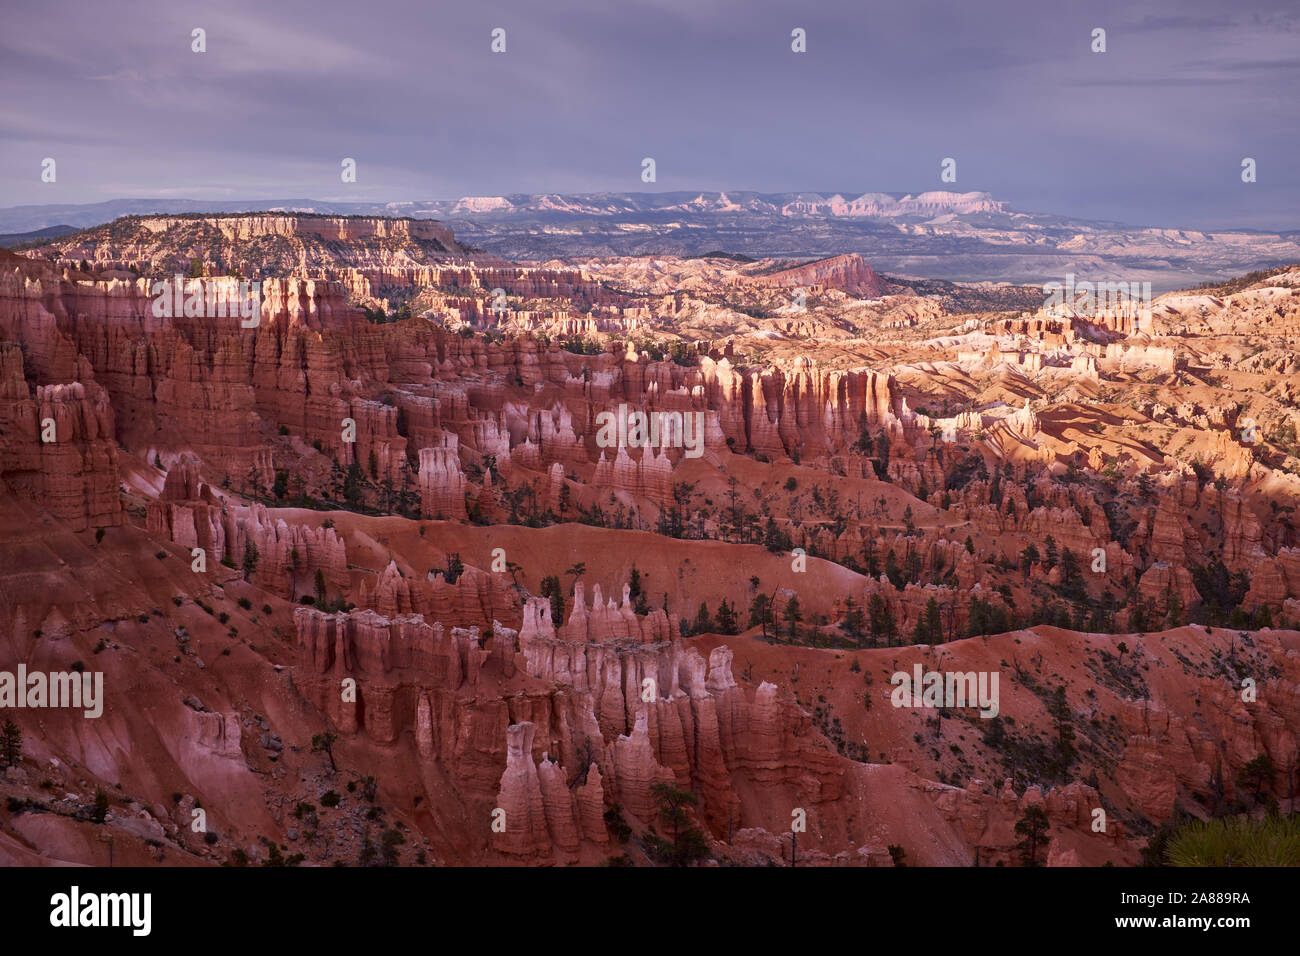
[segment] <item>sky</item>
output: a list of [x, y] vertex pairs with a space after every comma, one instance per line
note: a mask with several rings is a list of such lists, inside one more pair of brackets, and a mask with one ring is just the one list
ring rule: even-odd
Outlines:
[[[986, 190], [1019, 210], [1178, 228], [1300, 229], [1300, 4], [1293, 0], [1071, 2], [1067, 0], [646, 0], [440, 3], [435, 0], [294, 0], [245, 2], [5, 0], [0, 20], [0, 206], [142, 198], [309, 198], [340, 201], [427, 200], [510, 193], [687, 190], [914, 192], [933, 189]], [[956, 183], [940, 182], [942, 159], [956, 159]], [[344, 157], [357, 160], [356, 183], [339, 179]], [[644, 157], [656, 159], [656, 182], [640, 179]], [[56, 182], [41, 182], [42, 160], [55, 159]], [[1254, 158], [1257, 182], [1242, 183], [1241, 163]], [[806, 53], [791, 51], [794, 28], [806, 30]], [[1095, 28], [1106, 30], [1106, 53], [1091, 52]], [[192, 52], [193, 29], [205, 30], [206, 53]], [[495, 28], [505, 29], [505, 53], [490, 50]]]

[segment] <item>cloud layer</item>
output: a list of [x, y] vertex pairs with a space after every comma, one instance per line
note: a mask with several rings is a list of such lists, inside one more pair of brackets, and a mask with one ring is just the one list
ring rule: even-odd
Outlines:
[[[0, 204], [91, 202], [123, 197], [236, 198], [289, 195], [341, 200], [427, 199], [505, 193], [664, 189], [911, 191], [938, 188], [940, 159], [958, 159], [958, 190], [986, 190], [1022, 209], [1180, 228], [1300, 226], [1296, 90], [1300, 76], [1300, 17], [1290, 0], [1118, 2], [1061, 5], [1018, 0], [779, 3], [682, 0], [434, 4], [424, 0], [186, 3], [157, 0], [88, 6], [64, 0], [10, 1], [0, 39]], [[358, 182], [340, 183], [341, 158], [357, 159]], [[1258, 161], [1258, 183], [1240, 182], [1241, 159]], [[641, 159], [656, 158], [658, 182], [641, 183]], [[58, 161], [57, 183], [40, 182], [41, 159]], [[1090, 53], [1091, 31], [1107, 29], [1107, 53]], [[807, 30], [807, 53], [790, 52], [792, 28]], [[507, 53], [490, 53], [490, 32], [506, 29]], [[190, 52], [193, 28], [206, 30], [207, 53]]]

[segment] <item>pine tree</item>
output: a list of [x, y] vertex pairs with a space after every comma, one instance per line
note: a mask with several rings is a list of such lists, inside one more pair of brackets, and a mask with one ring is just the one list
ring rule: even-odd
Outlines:
[[1040, 562], [1040, 554], [1035, 545], [1031, 544], [1021, 551], [1020, 558], [1021, 568], [1027, 581], [1032, 566]]
[[870, 634], [874, 644], [879, 644], [882, 638], [886, 639], [887, 645], [892, 641], [892, 632], [895, 626], [893, 620], [892, 615], [880, 594], [874, 593], [868, 600], [868, 613]]
[[1038, 851], [1040, 846], [1044, 847], [1050, 842], [1047, 838], [1049, 820], [1041, 806], [1035, 804], [1027, 807], [1022, 817], [1015, 826], [1015, 833], [1024, 838], [1016, 846], [1021, 852], [1023, 866], [1036, 867], [1041, 865], [1038, 859]]
[[918, 614], [912, 635], [911, 643], [915, 645], [927, 643], [928, 631], [924, 612]]
[[1044, 565], [1045, 569], [1050, 571], [1057, 563], [1058, 559], [1058, 551], [1056, 543], [1053, 537], [1050, 534], [1045, 541], [1045, 556]]
[[938, 644], [943, 643], [943, 631], [940, 611], [936, 599], [932, 597], [927, 603], [925, 610], [925, 629], [927, 637], [927, 643]]
[[734, 608], [724, 599], [719, 604], [715, 618], [715, 624], [718, 633], [726, 635], [735, 635], [739, 629]]
[[343, 498], [349, 505], [356, 507], [361, 503], [363, 495], [364, 476], [359, 465], [355, 461], [349, 464], [343, 483]]
[[867, 570], [867, 574], [871, 577], [878, 578], [880, 573], [880, 569], [874, 536], [868, 535], [865, 539], [862, 549]]
[[1057, 767], [1060, 778], [1064, 780], [1069, 767], [1074, 760], [1077, 752], [1074, 742], [1076, 737], [1073, 725], [1073, 717], [1063, 685], [1058, 685], [1048, 705], [1048, 712], [1055, 722], [1057, 735]]
[[894, 550], [890, 549], [886, 556], [884, 572], [888, 580], [899, 590], [903, 590], [905, 583], [902, 570], [898, 563]]
[[[1174, 590], [1170, 587], [1166, 592], [1167, 624], [1171, 627], [1178, 627], [1182, 625], [1183, 611], [1183, 606], [1178, 592]], [[1263, 626], [1262, 622], [1258, 623]]]
[[561, 586], [558, 576], [552, 575], [542, 578], [540, 585], [541, 596], [548, 597], [550, 601], [552, 622], [555, 627], [563, 626], [565, 605]]
[[259, 560], [259, 553], [250, 536], [246, 541], [242, 565], [243, 572], [246, 580], [255, 572]]
[[652, 795], [660, 811], [660, 818], [663, 823], [672, 827], [672, 843], [667, 849], [670, 862], [677, 866], [684, 866], [709, 855], [708, 844], [699, 828], [688, 826], [690, 818], [687, 808], [698, 804], [698, 799], [691, 791], [679, 788], [673, 783], [656, 783], [651, 786]]
[[1061, 581], [1063, 586], [1070, 587], [1080, 582], [1080, 568], [1078, 560], [1071, 549], [1065, 547], [1060, 554], [1061, 572]]
[[845, 604], [845, 616], [841, 626], [849, 638], [857, 645], [861, 646], [864, 633], [864, 613], [857, 605], [852, 598], [847, 598]]
[[99, 824], [105, 823], [110, 806], [108, 795], [101, 788], [96, 791], [91, 817], [92, 822]]
[[791, 542], [788, 535], [780, 531], [773, 517], [769, 516], [765, 525], [763, 542], [766, 549], [771, 552], [776, 553], [790, 549]]
[[21, 760], [22, 736], [21, 730], [12, 719], [6, 719], [0, 731], [0, 745], [3, 749], [6, 766], [13, 767]]
[[316, 753], [323, 753], [327, 756], [332, 770], [337, 771], [333, 750], [333, 746], [337, 739], [337, 734], [331, 731], [325, 733], [313, 735], [311, 742], [311, 752]]
[[792, 595], [786, 605], [785, 612], [785, 621], [788, 629], [788, 633], [791, 640], [798, 640], [798, 626], [803, 618], [798, 600], [797, 595]]
[[989, 633], [989, 604], [978, 597], [972, 597], [969, 603], [967, 636], [972, 637]]
[[1271, 758], [1266, 753], [1261, 753], [1246, 764], [1239, 775], [1237, 781], [1240, 786], [1248, 787], [1252, 790], [1256, 803], [1260, 800], [1264, 786], [1270, 785], [1276, 773], [1276, 768]]

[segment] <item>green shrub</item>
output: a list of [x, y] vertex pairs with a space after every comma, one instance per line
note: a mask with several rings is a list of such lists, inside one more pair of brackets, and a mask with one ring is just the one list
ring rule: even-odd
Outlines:
[[1165, 857], [1170, 865], [1180, 867], [1268, 867], [1300, 866], [1300, 817], [1252, 819], [1244, 815], [1233, 818], [1191, 822], [1178, 829], [1168, 841]]

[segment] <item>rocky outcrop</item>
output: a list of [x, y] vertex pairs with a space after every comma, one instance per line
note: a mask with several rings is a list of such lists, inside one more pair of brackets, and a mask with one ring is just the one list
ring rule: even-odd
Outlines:
[[[528, 682], [528, 704], [509, 702], [505, 695], [515, 632], [496, 625], [484, 649], [477, 628], [449, 630], [413, 614], [388, 618], [370, 610], [331, 615], [301, 607], [295, 612], [303, 667], [296, 684], [346, 734], [361, 734], [388, 744], [410, 731], [423, 758], [444, 763], [470, 788], [483, 785], [494, 764], [498, 767], [494, 806], [505, 810], [505, 829], [492, 829], [493, 846], [506, 855], [533, 857], [575, 853], [582, 842], [604, 843], [603, 807], [614, 800], [636, 819], [649, 823], [659, 816], [653, 786], [665, 782], [692, 789], [702, 796], [698, 817], [716, 833], [735, 824], [742, 813], [735, 775], [778, 787], [814, 779], [819, 800], [838, 800], [843, 772], [832, 755], [815, 748], [809, 718], [768, 684], [759, 687], [752, 701], [734, 680], [728, 649], [716, 647], [707, 662], [696, 650], [684, 647], [660, 612], [639, 619], [625, 599], [620, 609], [607, 602], [587, 610], [579, 583], [571, 615], [558, 634], [551, 625], [547, 601], [535, 598], [526, 604], [519, 656]], [[500, 735], [486, 750], [465, 748], [486, 733]]]
[[76, 530], [120, 524], [122, 517], [118, 494], [119, 472], [113, 413], [107, 393], [96, 382], [36, 386], [34, 396], [23, 375], [23, 353], [17, 345], [0, 343], [0, 481], [15, 496], [45, 510]]
[[1173, 566], [1164, 562], [1156, 562], [1139, 578], [1138, 589], [1141, 596], [1151, 604], [1152, 608], [1160, 613], [1168, 613], [1173, 607], [1176, 599], [1177, 606], [1185, 611], [1201, 600], [1195, 587], [1189, 570], [1182, 566]]
[[889, 287], [857, 254], [836, 256], [777, 272], [747, 277], [747, 281], [755, 285], [779, 288], [806, 288], [814, 291], [824, 288], [838, 289], [862, 298], [875, 298], [885, 293]]

